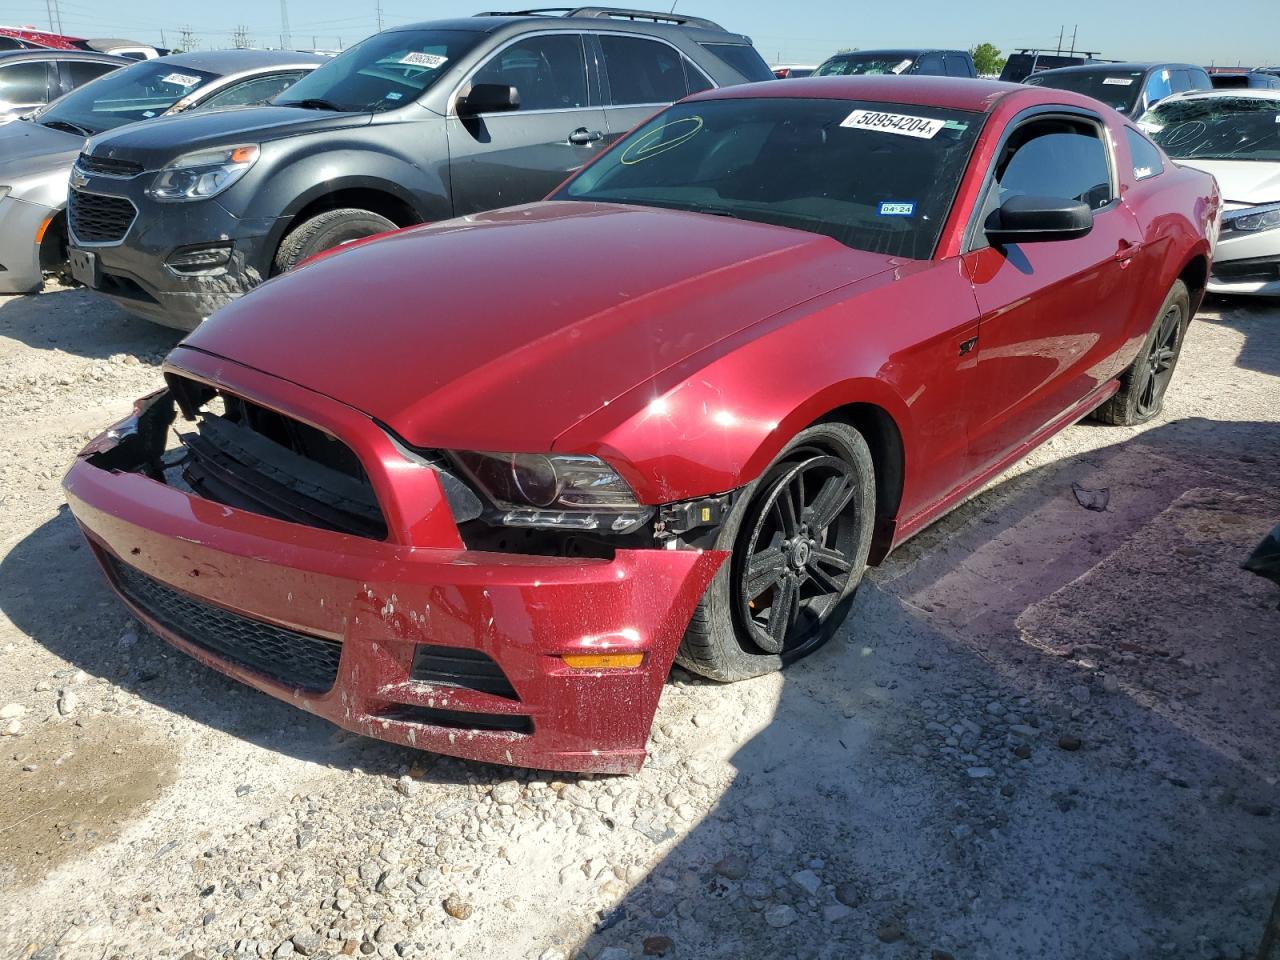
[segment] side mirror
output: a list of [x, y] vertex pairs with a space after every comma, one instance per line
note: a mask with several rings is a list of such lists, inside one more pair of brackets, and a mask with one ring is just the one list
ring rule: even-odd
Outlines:
[[520, 107], [520, 96], [517, 87], [500, 84], [479, 83], [473, 85], [468, 93], [457, 100], [456, 109], [459, 117], [473, 117], [484, 113], [505, 112], [516, 110]]
[[1093, 228], [1093, 213], [1086, 203], [1058, 198], [1034, 196], [1019, 196], [1010, 198], [989, 216], [984, 226], [985, 235], [993, 247], [1019, 243], [1071, 240], [1086, 236]]

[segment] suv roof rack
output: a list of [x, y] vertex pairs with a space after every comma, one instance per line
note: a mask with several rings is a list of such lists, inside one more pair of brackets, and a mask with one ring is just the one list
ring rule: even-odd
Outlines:
[[475, 16], [562, 16], [568, 18], [587, 18], [620, 19], [699, 28], [727, 32], [721, 25], [708, 19], [679, 13], [666, 13], [628, 8], [589, 6], [585, 7], [549, 7], [507, 11], [484, 11]]
[[1074, 57], [1097, 58], [1099, 53], [1098, 51], [1090, 51], [1056, 48], [1020, 48], [1014, 52], [1020, 54], [1044, 54]]

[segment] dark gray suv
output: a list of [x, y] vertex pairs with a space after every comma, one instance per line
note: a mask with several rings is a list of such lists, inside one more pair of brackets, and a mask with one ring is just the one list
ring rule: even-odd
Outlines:
[[377, 34], [319, 68], [265, 107], [163, 118], [89, 140], [72, 172], [69, 208], [72, 275], [141, 317], [188, 330], [223, 303], [322, 249], [395, 228], [540, 199], [608, 144], [663, 105], [710, 87], [774, 78], [748, 39], [699, 18], [611, 8], [580, 8], [563, 15], [495, 14], [409, 26]]

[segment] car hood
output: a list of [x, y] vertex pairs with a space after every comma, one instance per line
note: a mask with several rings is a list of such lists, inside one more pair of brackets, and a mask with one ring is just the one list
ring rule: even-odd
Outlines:
[[1280, 202], [1280, 162], [1257, 161], [1202, 160], [1190, 159], [1176, 161], [1180, 164], [1204, 171], [1214, 176], [1218, 183], [1225, 202], [1234, 205], [1253, 205], [1272, 202]]
[[903, 262], [884, 255], [856, 251], [817, 234], [709, 215], [609, 204], [543, 202], [408, 230], [336, 253], [277, 278], [216, 313], [185, 340], [183, 345], [232, 360], [327, 395], [378, 419], [415, 446], [520, 451], [549, 450], [561, 432], [670, 366], [780, 311]]
[[149, 170], [158, 169], [176, 156], [201, 149], [267, 141], [317, 132], [367, 125], [373, 117], [368, 113], [344, 113], [280, 106], [266, 106], [241, 109], [196, 111], [159, 117], [142, 123], [131, 124], [89, 139], [84, 151], [95, 157], [116, 158], [140, 162]]
[[0, 183], [16, 187], [20, 183], [59, 170], [66, 174], [85, 140], [76, 134], [49, 128], [30, 121], [18, 121], [0, 128]]

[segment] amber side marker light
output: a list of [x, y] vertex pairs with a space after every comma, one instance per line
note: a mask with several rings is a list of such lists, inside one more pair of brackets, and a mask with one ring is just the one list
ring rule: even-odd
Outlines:
[[637, 667], [643, 662], [644, 653], [620, 653], [618, 654], [597, 654], [563, 655], [561, 658], [568, 667], [580, 669], [615, 669]]
[[35, 235], [35, 245], [41, 245], [48, 229], [56, 215], [56, 212], [47, 216], [40, 225]]

